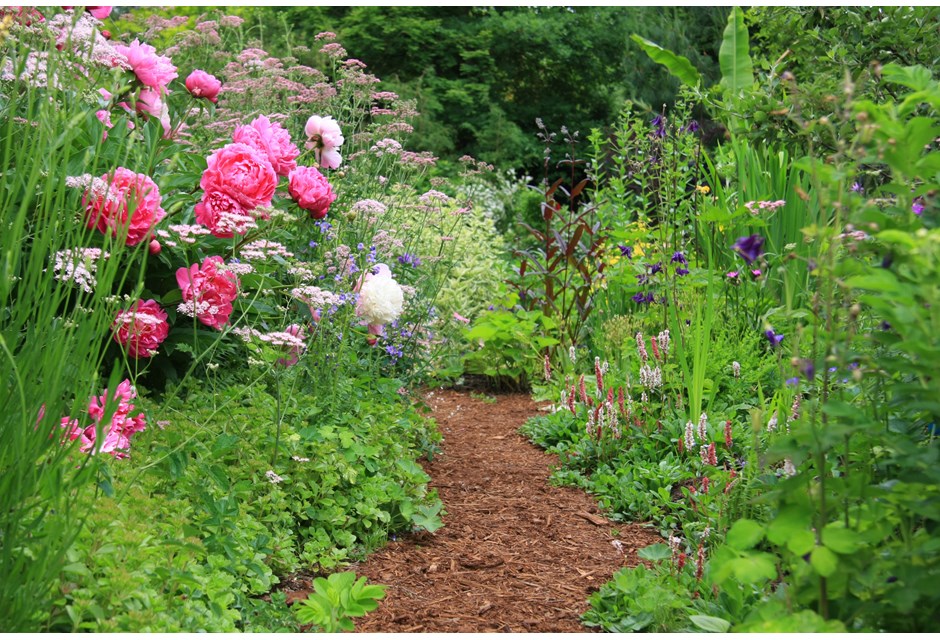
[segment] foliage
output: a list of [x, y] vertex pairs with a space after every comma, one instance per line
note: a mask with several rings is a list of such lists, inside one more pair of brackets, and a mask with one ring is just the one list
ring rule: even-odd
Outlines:
[[310, 593], [307, 599], [296, 603], [295, 610], [298, 620], [305, 624], [313, 624], [326, 632], [348, 632], [354, 629], [352, 618], [362, 616], [378, 607], [378, 601], [386, 595], [382, 585], [366, 585], [366, 577], [361, 577], [357, 580], [354, 572], [344, 572], [331, 575], [327, 578], [318, 577], [313, 582], [314, 592]]

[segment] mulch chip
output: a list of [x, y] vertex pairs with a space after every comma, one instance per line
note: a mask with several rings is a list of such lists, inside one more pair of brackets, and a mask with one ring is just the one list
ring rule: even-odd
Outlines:
[[591, 497], [576, 489], [550, 486], [547, 479], [558, 458], [539, 450], [518, 433], [518, 428], [539, 410], [529, 397], [521, 394], [498, 395], [495, 404], [454, 390], [428, 391], [426, 399], [443, 434], [442, 453], [424, 465], [445, 506], [444, 527], [433, 534], [425, 532], [399, 539], [350, 569], [387, 588], [387, 595], [377, 610], [356, 621], [357, 632], [584, 632], [578, 618], [587, 608], [587, 597], [605, 583], [619, 567], [637, 565], [637, 550], [661, 540], [653, 530], [640, 525], [607, 522]]

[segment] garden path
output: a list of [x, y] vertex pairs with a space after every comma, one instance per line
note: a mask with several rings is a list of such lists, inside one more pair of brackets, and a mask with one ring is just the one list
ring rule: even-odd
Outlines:
[[387, 585], [387, 595], [378, 609], [356, 623], [356, 630], [370, 632], [585, 632], [578, 619], [587, 607], [586, 599], [620, 567], [637, 565], [636, 550], [660, 540], [653, 531], [635, 524], [609, 523], [599, 512], [593, 499], [579, 490], [550, 486], [548, 476], [557, 458], [538, 449], [517, 432], [520, 425], [539, 410], [530, 398], [521, 394], [499, 395], [493, 400], [452, 390], [433, 390], [425, 397], [443, 434], [442, 453], [424, 465], [445, 506], [444, 527], [433, 534], [426, 532], [392, 542], [352, 569], [375, 583]]

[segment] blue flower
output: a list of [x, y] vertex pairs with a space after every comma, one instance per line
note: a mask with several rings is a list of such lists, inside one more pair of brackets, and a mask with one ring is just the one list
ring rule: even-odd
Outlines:
[[632, 259], [633, 255], [633, 251], [634, 251], [632, 246], [622, 245], [617, 245], [621, 253], [621, 257], [625, 257], [628, 259]]
[[748, 265], [752, 264], [755, 261], [763, 254], [762, 248], [765, 241], [760, 235], [754, 234], [750, 236], [738, 238], [737, 242], [732, 247], [738, 254], [742, 256]]
[[776, 347], [778, 345], [782, 342], [784, 338], [784, 334], [776, 334], [772, 327], [764, 332], [765, 337], [770, 341], [772, 347]]
[[677, 268], [675, 272], [677, 276], [683, 276], [688, 274], [691, 272], [687, 269], [683, 268]]
[[650, 271], [650, 275], [654, 275], [662, 271], [662, 262], [659, 262], [653, 265], [649, 265]]
[[660, 138], [664, 138], [666, 135], [666, 119], [661, 114], [657, 114], [653, 119], [650, 124], [656, 128], [655, 135]]
[[675, 252], [672, 257], [671, 260], [672, 263], [681, 263], [684, 265], [688, 265], [688, 261], [682, 252]]

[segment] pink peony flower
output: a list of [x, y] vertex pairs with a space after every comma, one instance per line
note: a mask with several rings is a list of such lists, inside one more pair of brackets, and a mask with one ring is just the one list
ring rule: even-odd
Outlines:
[[149, 236], [156, 224], [167, 215], [161, 206], [161, 198], [157, 185], [147, 176], [119, 166], [110, 177], [107, 173], [86, 192], [83, 200], [88, 218], [87, 228], [97, 227], [102, 233], [117, 236], [127, 229], [126, 244], [131, 247]]
[[217, 103], [217, 97], [221, 87], [221, 82], [214, 76], [202, 70], [196, 69], [185, 79], [185, 85], [188, 91], [196, 98], [204, 98], [213, 103]]
[[128, 355], [133, 358], [148, 357], [155, 355], [158, 347], [167, 337], [169, 330], [167, 315], [156, 301], [151, 299], [146, 301], [138, 301], [135, 309], [121, 311], [116, 317], [112, 325], [115, 341], [124, 347]]
[[287, 176], [296, 166], [296, 159], [300, 154], [299, 149], [291, 142], [289, 132], [277, 123], [271, 123], [267, 117], [262, 115], [253, 120], [250, 124], [237, 127], [233, 136], [233, 141], [251, 146], [265, 154], [278, 176]]
[[141, 43], [136, 39], [129, 45], [115, 44], [114, 48], [120, 54], [124, 55], [137, 78], [142, 84], [162, 94], [166, 92], [167, 85], [178, 76], [176, 68], [169, 57], [158, 55], [154, 47]]
[[326, 216], [330, 206], [336, 197], [328, 181], [316, 168], [300, 166], [289, 173], [289, 193], [301, 208], [310, 212], [312, 217], [320, 220]]
[[[90, 398], [88, 413], [94, 423], [85, 427], [81, 427], [79, 421], [66, 416], [61, 421], [61, 427], [67, 430], [67, 436], [70, 441], [81, 439], [80, 451], [84, 453], [94, 453], [101, 452], [108, 453], [119, 459], [127, 457], [130, 446], [130, 437], [135, 433], [146, 429], [146, 418], [141, 412], [131, 418], [130, 413], [135, 407], [129, 402], [137, 396], [129, 380], [126, 379], [118, 385], [111, 402], [117, 401], [117, 406], [111, 416], [110, 424], [105, 429], [101, 427], [101, 422], [104, 418], [108, 395], [108, 389], [100, 396]], [[96, 446], [97, 433], [100, 428], [104, 438], [100, 446]]]
[[221, 191], [205, 191], [202, 200], [194, 208], [196, 222], [208, 228], [214, 237], [225, 238], [231, 238], [236, 233], [243, 234], [247, 232], [250, 227], [254, 227], [254, 218], [236, 201]]
[[263, 153], [251, 146], [239, 143], [232, 143], [212, 153], [207, 159], [207, 167], [200, 182], [202, 189], [207, 192], [221, 192], [239, 204], [247, 211], [260, 206], [270, 206], [277, 184], [277, 176], [271, 164]]
[[238, 295], [239, 281], [236, 274], [218, 268], [225, 263], [220, 256], [212, 256], [205, 259], [202, 265], [194, 264], [187, 268], [179, 268], [176, 273], [177, 281], [181, 289], [184, 302], [180, 307], [180, 312], [195, 316], [204, 324], [213, 328], [220, 329], [228, 323], [232, 310], [232, 303]]
[[113, 7], [111, 6], [85, 6], [85, 10], [95, 18], [98, 20], [104, 20], [109, 17], [112, 11]]
[[321, 167], [332, 169], [338, 168], [343, 160], [337, 149], [345, 142], [338, 123], [331, 117], [311, 116], [305, 126], [305, 133], [308, 138], [306, 149], [314, 149], [317, 161]]
[[151, 116], [157, 118], [160, 122], [164, 130], [164, 138], [169, 137], [171, 130], [171, 125], [168, 105], [159, 92], [154, 90], [145, 88], [140, 91], [135, 107], [137, 112], [149, 117]]

